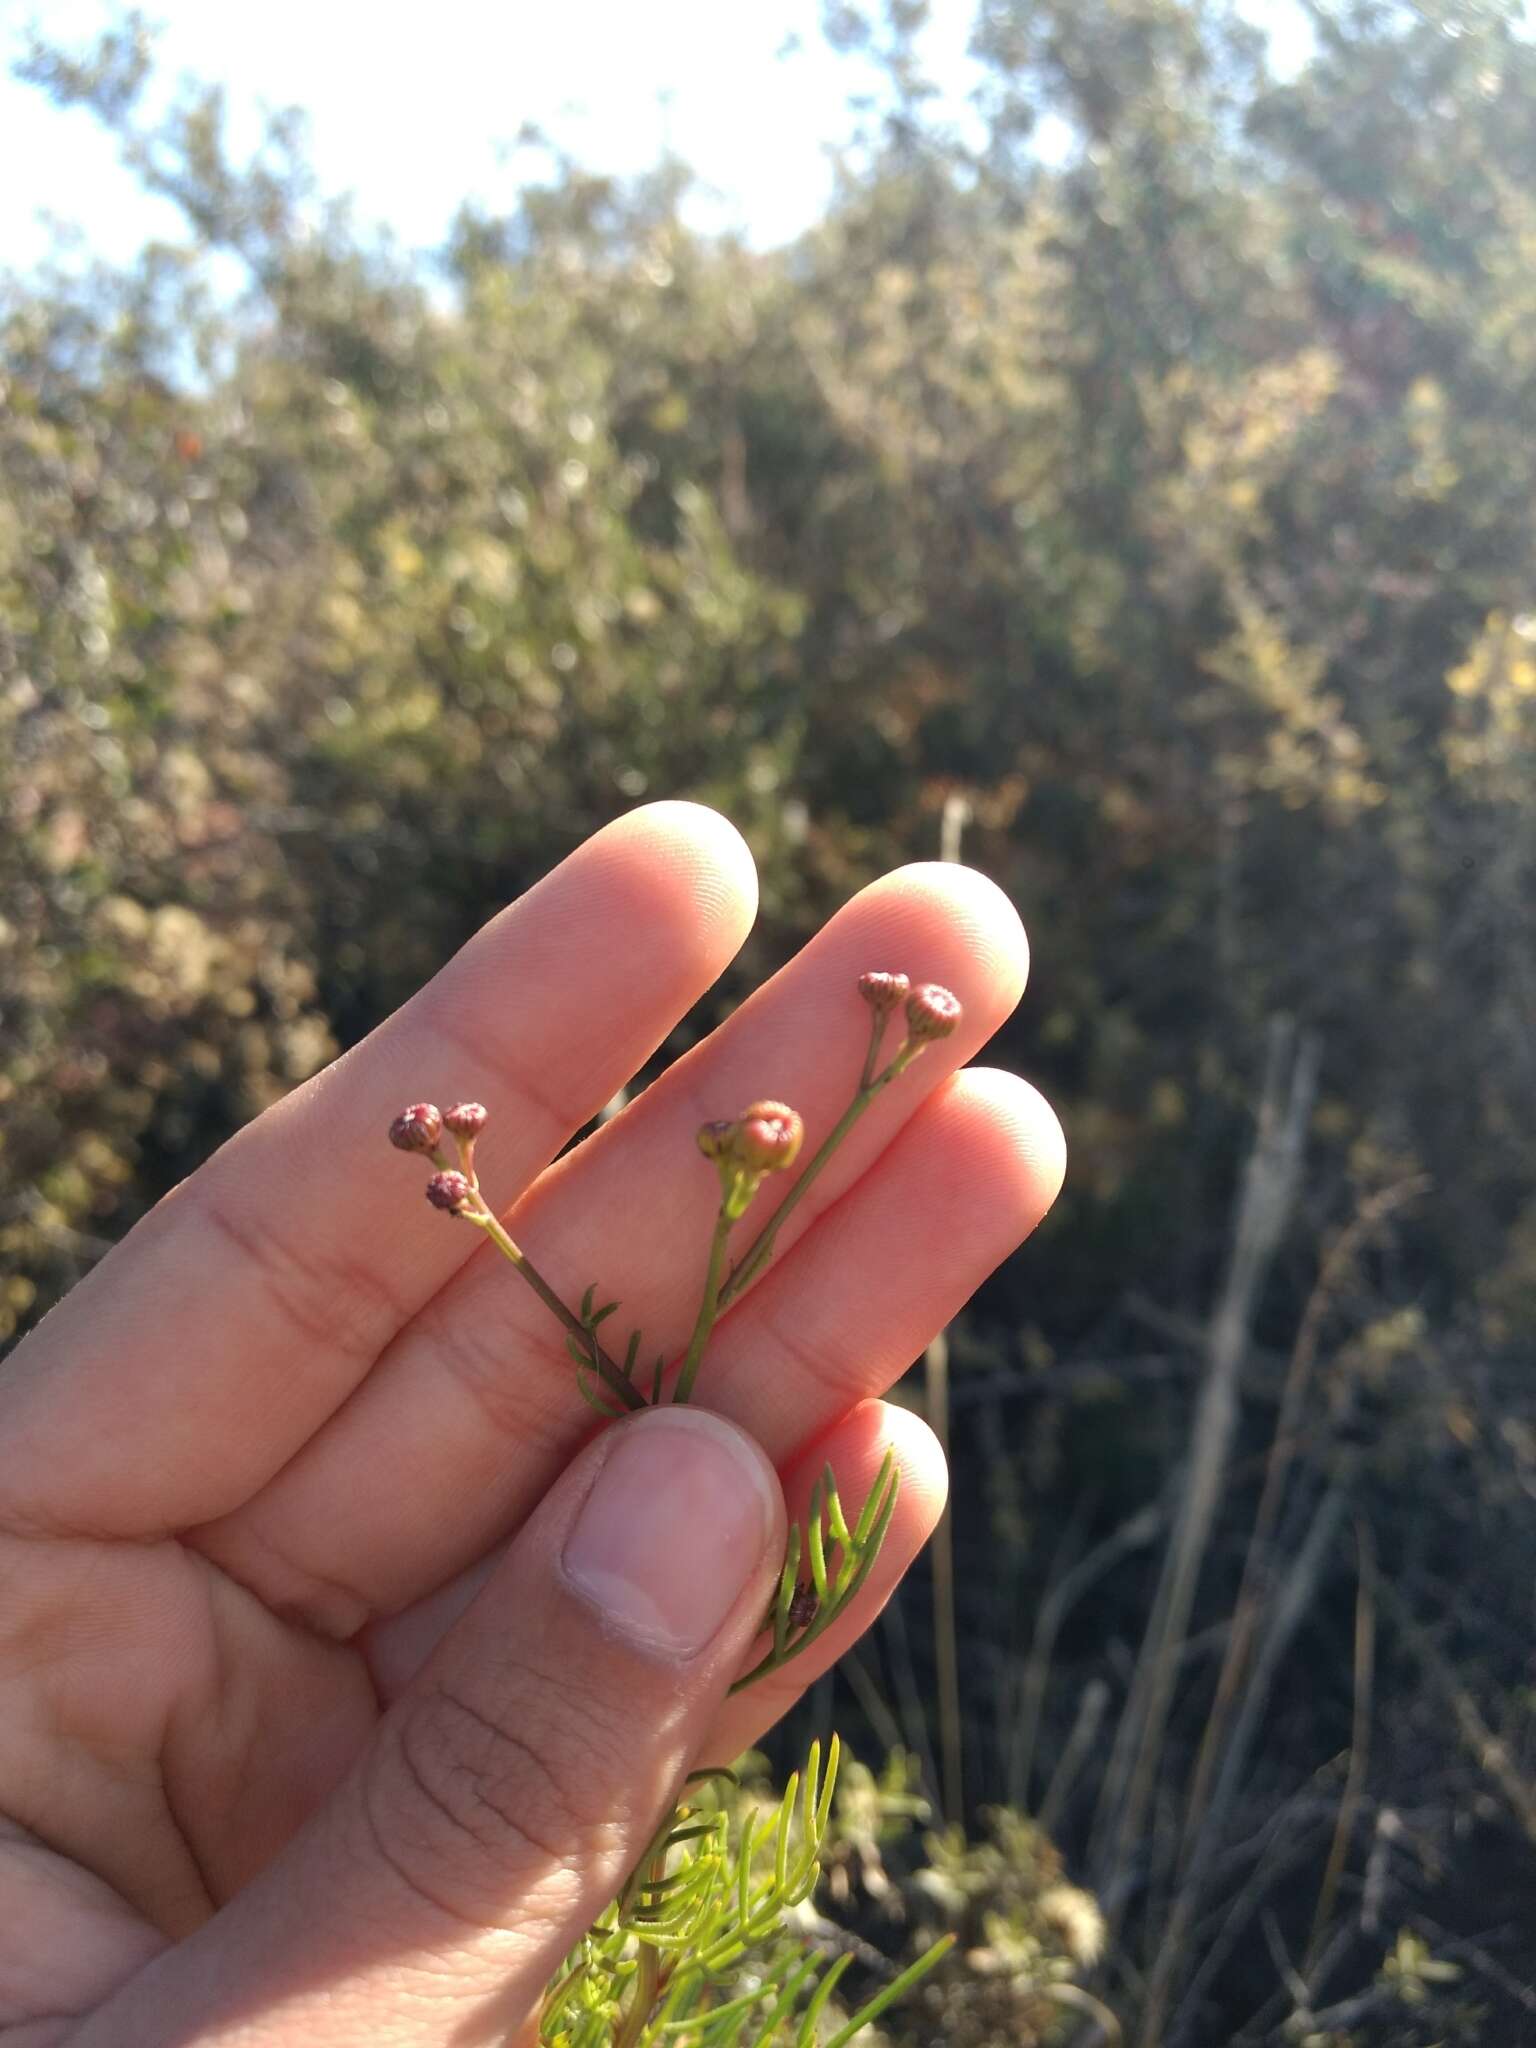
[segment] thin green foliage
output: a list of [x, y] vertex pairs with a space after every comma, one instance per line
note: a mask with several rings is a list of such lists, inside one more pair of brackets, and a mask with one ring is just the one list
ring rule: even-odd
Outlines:
[[[807, 1513], [803, 1543], [799, 1528], [792, 1529], [769, 1623], [773, 1639], [769, 1650], [733, 1684], [732, 1692], [744, 1689], [800, 1655], [850, 1607], [873, 1567], [896, 1507], [901, 1476], [893, 1455], [888, 1451], [852, 1530], [847, 1526], [832, 1469], [827, 1467], [813, 1489]], [[798, 1576], [802, 1552], [808, 1560], [811, 1576], [807, 1582]]]
[[[606, 1419], [615, 1421], [630, 1410], [629, 1404], [620, 1402], [601, 1372], [597, 1333], [603, 1322], [617, 1311], [621, 1304], [615, 1299], [596, 1307], [596, 1282], [585, 1289], [577, 1314], [584, 1338], [568, 1331], [565, 1339], [566, 1349], [577, 1368], [577, 1389], [584, 1401]], [[651, 1369], [648, 1392], [635, 1378], [643, 1334], [634, 1328], [628, 1338], [623, 1358], [616, 1363], [624, 1381], [635, 1387], [644, 1405], [656, 1406], [660, 1401], [665, 1359], [658, 1355]]]
[[848, 2017], [831, 2004], [853, 1957], [808, 1952], [785, 1922], [816, 1889], [839, 1763], [839, 1744], [833, 1737], [822, 1766], [820, 1745], [813, 1745], [804, 1772], [792, 1777], [777, 1804], [764, 1810], [737, 1799], [734, 1818], [724, 1788], [736, 1787], [731, 1772], [703, 1773], [649, 1846], [618, 1898], [576, 1948], [546, 1997], [539, 2030], [543, 2048], [637, 2048], [663, 2042], [689, 2048], [816, 2048], [827, 2014], [836, 2012], [835, 2043], [845, 2043], [937, 1963], [951, 1944], [942, 1941]]

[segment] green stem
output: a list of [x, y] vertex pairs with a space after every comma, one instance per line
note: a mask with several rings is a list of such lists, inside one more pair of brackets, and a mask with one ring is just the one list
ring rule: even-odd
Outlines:
[[890, 1012], [876, 1005], [872, 1018], [871, 1034], [859, 1085], [860, 1092], [868, 1088], [874, 1078], [879, 1051], [885, 1036]]
[[632, 1411], [646, 1407], [644, 1398], [598, 1341], [596, 1335], [565, 1304], [487, 1206], [478, 1210], [466, 1209], [467, 1218], [481, 1228], [590, 1357], [593, 1366], [607, 1387]]
[[724, 1299], [721, 1279], [732, 1220], [727, 1202], [722, 1202], [712, 1234], [706, 1278], [696, 1322], [673, 1395], [674, 1403], [688, 1402], [698, 1372], [704, 1348]]
[[614, 2037], [613, 2048], [638, 2048], [654, 2008], [661, 1985], [661, 1961], [658, 1951], [650, 1944], [642, 1941], [639, 1945], [638, 1964], [631, 2002]]
[[923, 1048], [923, 1042], [907, 1040], [879, 1076], [861, 1083], [848, 1107], [720, 1290], [717, 1310], [725, 1308], [755, 1279], [770, 1257], [780, 1229], [826, 1165], [832, 1155], [879, 1093], [904, 1070]]
[[545, 1992], [539, 2008], [539, 2021], [541, 2029], [548, 2016], [558, 2011], [574, 1986], [581, 1980], [587, 1969], [585, 1962], [578, 1962], [571, 1967], [553, 1984]]

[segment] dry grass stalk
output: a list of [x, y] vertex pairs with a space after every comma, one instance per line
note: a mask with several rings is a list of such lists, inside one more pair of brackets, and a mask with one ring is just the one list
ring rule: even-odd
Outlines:
[[1206, 1374], [1197, 1409], [1189, 1466], [1177, 1520], [1106, 1776], [1098, 1817], [1095, 1864], [1100, 1876], [1126, 1868], [1140, 1844], [1159, 1764], [1179, 1661], [1223, 1484], [1238, 1412], [1238, 1381], [1255, 1304], [1293, 1207], [1298, 1188], [1303, 1142], [1317, 1085], [1318, 1046], [1309, 1035], [1299, 1038], [1290, 1020], [1276, 1020], [1271, 1030], [1255, 1143], [1245, 1172], [1228, 1272], [1208, 1333]]
[[1232, 1707], [1246, 1679], [1263, 1605], [1263, 1582], [1296, 1446], [1325, 1318], [1366, 1244], [1389, 1216], [1428, 1186], [1425, 1176], [1414, 1176], [1379, 1192], [1364, 1203], [1324, 1259], [1306, 1305], [1293, 1346], [1234, 1613], [1233, 1627], [1204, 1734], [1190, 1792], [1185, 1829], [1185, 1859], [1192, 1855], [1204, 1821], [1212, 1777], [1218, 1763]]
[[1333, 1914], [1348, 1849], [1356, 1825], [1368, 1770], [1375, 1664], [1377, 1563], [1375, 1541], [1368, 1522], [1356, 1521], [1358, 1572], [1353, 1671], [1353, 1700], [1351, 1746], [1345, 1785], [1341, 1794], [1337, 1819], [1301, 1973], [1309, 1985], [1317, 1982], [1316, 1968]]

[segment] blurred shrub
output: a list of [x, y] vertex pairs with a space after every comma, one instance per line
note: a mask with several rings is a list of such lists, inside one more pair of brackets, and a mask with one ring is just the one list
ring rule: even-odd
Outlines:
[[840, 1953], [852, 1949], [856, 1961], [848, 1982], [861, 1996], [948, 1933], [959, 1937], [953, 1954], [879, 2024], [895, 2044], [940, 2039], [959, 2048], [990, 2048], [995, 2042], [1030, 2048], [1066, 2038], [1085, 2009], [1078, 1980], [1089, 1974], [1103, 1952], [1106, 1930], [1096, 1902], [1088, 1893], [1065, 1881], [1059, 1853], [1034, 1824], [1009, 1809], [990, 1810], [983, 1818], [984, 1834], [971, 1841], [959, 1826], [935, 1831], [921, 1824], [928, 1818], [915, 1760], [897, 1751], [878, 1775], [853, 1761], [843, 1765], [818, 1896], [802, 1914], [803, 1932]]

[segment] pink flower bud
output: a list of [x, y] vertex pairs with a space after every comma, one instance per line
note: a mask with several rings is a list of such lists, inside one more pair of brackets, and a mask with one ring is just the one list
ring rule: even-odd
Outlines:
[[466, 1102], [450, 1107], [443, 1115], [442, 1121], [445, 1128], [459, 1140], [473, 1140], [479, 1135], [488, 1120], [488, 1111], [483, 1105], [475, 1102]]
[[457, 1171], [450, 1170], [436, 1173], [428, 1181], [426, 1187], [427, 1200], [435, 1207], [455, 1215], [462, 1213], [473, 1193], [471, 1184], [465, 1175]]
[[389, 1141], [403, 1151], [429, 1153], [435, 1149], [441, 1136], [443, 1121], [439, 1108], [429, 1103], [418, 1103], [407, 1108], [396, 1117], [389, 1128]]
[[877, 971], [870, 971], [860, 975], [858, 983], [859, 993], [879, 1016], [887, 1017], [907, 999], [911, 985], [909, 979], [904, 973]]
[[959, 1000], [948, 990], [937, 984], [924, 984], [913, 990], [907, 999], [905, 1007], [910, 1037], [916, 1041], [937, 1040], [951, 1035], [960, 1021], [963, 1013]]
[[765, 1100], [749, 1107], [739, 1120], [733, 1152], [742, 1165], [752, 1172], [784, 1170], [791, 1166], [799, 1153], [804, 1136], [802, 1120], [797, 1112], [783, 1103]]

